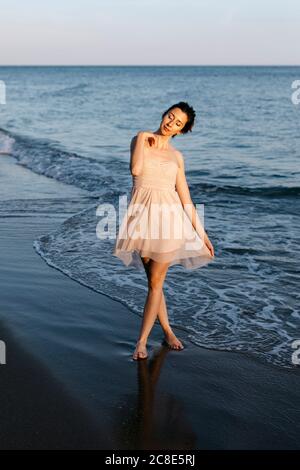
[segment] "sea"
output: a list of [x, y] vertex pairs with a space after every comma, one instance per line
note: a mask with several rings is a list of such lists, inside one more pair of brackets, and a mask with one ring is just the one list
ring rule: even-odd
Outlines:
[[[210, 349], [243, 353], [275, 366], [287, 368], [296, 367], [292, 359], [296, 343], [300, 337], [300, 97], [295, 88], [300, 77], [300, 67], [258, 66], [2, 66], [0, 72], [0, 156], [8, 156], [30, 171], [86, 191], [89, 196], [70, 216], [69, 209], [59, 226], [33, 240], [33, 247], [46, 263], [78, 282], [127, 306], [133, 315], [142, 316], [147, 290], [146, 273], [124, 265], [112, 252], [119, 221], [118, 212], [120, 198], [125, 196], [129, 199], [132, 178], [129, 169], [131, 138], [142, 130], [154, 131], [158, 129], [163, 112], [178, 101], [186, 101], [196, 110], [196, 121], [192, 132], [172, 139], [172, 144], [184, 155], [186, 175], [193, 203], [203, 205], [205, 227], [214, 246], [215, 259], [205, 267], [190, 271], [179, 265], [170, 266], [164, 285], [164, 289], [171, 325], [185, 331], [190, 341], [198, 346]], [[116, 209], [116, 227], [108, 227], [106, 239], [97, 237], [97, 227], [103, 216], [97, 209], [105, 204]], [[9, 207], [15, 212], [30, 206], [31, 213], [38, 209], [38, 201], [20, 198], [16, 187], [16, 198], [10, 197]], [[5, 179], [1, 178], [0, 211], [7, 213]], [[70, 199], [60, 197], [60, 207], [69, 207]]]

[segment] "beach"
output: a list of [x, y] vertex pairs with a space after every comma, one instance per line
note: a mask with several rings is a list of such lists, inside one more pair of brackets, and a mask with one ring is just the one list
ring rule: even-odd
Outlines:
[[[34, 239], [57, 228], [66, 218], [93, 203], [86, 192], [22, 168], [12, 157], [1, 155], [0, 160], [0, 174], [5, 180], [7, 191], [1, 192], [0, 273], [1, 294], [0, 299], [0, 339], [6, 343], [6, 364], [0, 365], [1, 389], [1, 413], [0, 449], [7, 449], [189, 449], [299, 449], [300, 387], [299, 368], [284, 369], [239, 352], [228, 352], [206, 349], [189, 342], [183, 331], [175, 331], [185, 344], [184, 351], [172, 351], [162, 344], [163, 335], [159, 325], [155, 324], [148, 342], [149, 359], [135, 362], [132, 357], [141, 319], [124, 305], [77, 282], [46, 263], [33, 248]], [[22, 199], [22, 208], [13, 203]]]

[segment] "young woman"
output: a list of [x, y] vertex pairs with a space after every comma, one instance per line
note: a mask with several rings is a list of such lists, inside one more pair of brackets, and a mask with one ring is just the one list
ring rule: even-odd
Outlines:
[[121, 259], [125, 265], [145, 269], [148, 281], [148, 293], [144, 307], [142, 324], [132, 359], [144, 359], [148, 357], [146, 343], [157, 316], [164, 332], [166, 342], [171, 349], [183, 350], [183, 344], [175, 335], [169, 323], [166, 303], [163, 291], [163, 286], [169, 266], [179, 263], [187, 269], [194, 269], [207, 264], [214, 259], [214, 249], [201, 223], [191, 197], [185, 175], [184, 159], [182, 153], [170, 144], [170, 139], [179, 134], [185, 134], [193, 128], [196, 113], [187, 102], [180, 102], [173, 105], [164, 112], [158, 129], [153, 132], [143, 131], [134, 136], [131, 142], [130, 169], [133, 181], [130, 204], [128, 206], [126, 215], [122, 221], [114, 247], [113, 254]]

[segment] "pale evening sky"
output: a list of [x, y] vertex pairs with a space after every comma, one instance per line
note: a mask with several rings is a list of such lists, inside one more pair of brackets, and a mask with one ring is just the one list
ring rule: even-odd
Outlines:
[[52, 0], [44, 3], [39, 0], [0, 0], [0, 65], [264, 65], [300, 65], [300, 0], [113, 0]]

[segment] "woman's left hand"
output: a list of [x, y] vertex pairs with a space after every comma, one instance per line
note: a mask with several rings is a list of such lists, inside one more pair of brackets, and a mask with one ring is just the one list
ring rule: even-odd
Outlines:
[[213, 258], [214, 256], [214, 248], [206, 233], [205, 234], [204, 241], [212, 256]]

